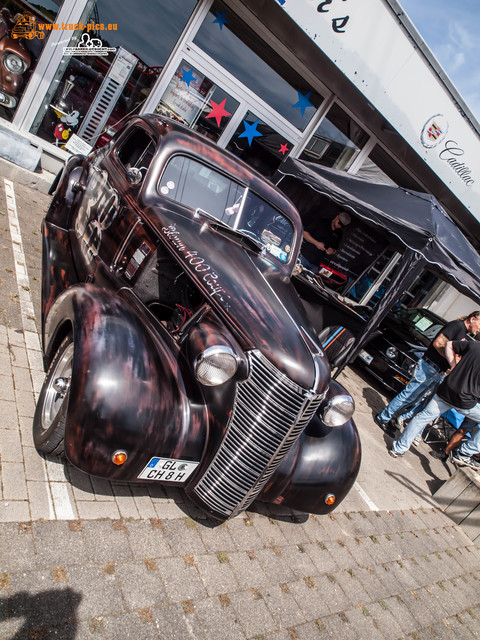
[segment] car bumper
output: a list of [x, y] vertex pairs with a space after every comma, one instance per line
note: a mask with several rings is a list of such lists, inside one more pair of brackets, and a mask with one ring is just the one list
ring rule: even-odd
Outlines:
[[409, 376], [392, 362], [386, 359], [382, 356], [374, 352], [367, 349], [360, 352], [357, 358], [356, 363], [366, 370], [384, 386], [388, 389], [396, 394], [404, 389], [409, 380]]

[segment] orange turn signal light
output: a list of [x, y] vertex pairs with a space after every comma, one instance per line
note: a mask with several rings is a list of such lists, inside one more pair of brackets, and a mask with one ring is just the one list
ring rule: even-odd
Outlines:
[[336, 499], [334, 494], [328, 494], [325, 498], [325, 503], [330, 506], [334, 504]]
[[122, 450], [118, 450], [113, 453], [112, 457], [112, 461], [115, 465], [119, 466], [125, 463], [127, 459], [128, 456], [126, 452]]

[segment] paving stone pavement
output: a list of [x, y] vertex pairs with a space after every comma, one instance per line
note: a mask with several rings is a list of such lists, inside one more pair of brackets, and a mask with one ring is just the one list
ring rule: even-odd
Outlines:
[[0, 446], [0, 639], [30, 640], [95, 638], [232, 639], [358, 639], [467, 640], [480, 637], [480, 551], [455, 523], [439, 510], [432, 493], [451, 475], [453, 468], [431, 459], [425, 442], [398, 462], [386, 455], [388, 440], [373, 423], [372, 416], [385, 404], [385, 396], [348, 368], [341, 379], [355, 397], [363, 451], [362, 467], [355, 487], [331, 516], [315, 517], [255, 502], [251, 510], [220, 526], [212, 522], [177, 490], [158, 486], [111, 483], [83, 474], [68, 464], [40, 457], [33, 446], [31, 426], [35, 403], [44, 377], [39, 343], [40, 221], [48, 204], [48, 197], [14, 184], [16, 216], [0, 184], [0, 238], [3, 247], [0, 256]]
[[466, 640], [480, 637], [480, 551], [452, 521], [433, 508], [392, 512], [339, 512], [327, 517], [304, 517], [248, 512], [216, 528], [209, 520], [197, 521], [188, 516], [168, 520], [162, 518], [11, 522], [0, 524], [0, 638], [31, 639], [123, 638], [206, 639], [346, 639], [377, 640], [451, 638]]

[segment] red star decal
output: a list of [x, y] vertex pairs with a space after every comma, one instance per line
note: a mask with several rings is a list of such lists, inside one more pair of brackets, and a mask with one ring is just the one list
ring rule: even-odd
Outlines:
[[280, 147], [279, 151], [283, 154], [281, 155], [286, 155], [284, 154], [288, 151], [288, 147], [287, 144], [282, 144]]
[[226, 98], [222, 102], [217, 104], [212, 100], [210, 100], [210, 105], [211, 103], [212, 108], [211, 112], [205, 118], [210, 118], [214, 117], [216, 120], [217, 126], [220, 127], [221, 120], [223, 116], [231, 116], [231, 114], [225, 110]]

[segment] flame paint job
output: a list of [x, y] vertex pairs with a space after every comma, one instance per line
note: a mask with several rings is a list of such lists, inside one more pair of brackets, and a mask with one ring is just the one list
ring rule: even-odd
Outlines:
[[[314, 394], [344, 392], [330, 377], [329, 366], [291, 278], [303, 235], [299, 214], [275, 187], [238, 160], [209, 141], [172, 122], [153, 116], [133, 118], [119, 135], [89, 159], [74, 155], [65, 167], [43, 225], [43, 263], [42, 306], [44, 358], [47, 366], [67, 331], [73, 332], [75, 349], [65, 434], [66, 454], [75, 466], [95, 475], [134, 482], [151, 457], [160, 456], [201, 462], [184, 486], [187, 492], [207, 469], [226, 432], [236, 397], [236, 383], [249, 377], [246, 350], [257, 349], [288, 379]], [[247, 247], [237, 238], [228, 237], [207, 218], [158, 194], [157, 186], [166, 161], [175, 153], [186, 154], [227, 174], [281, 211], [293, 224], [296, 235], [287, 262], [276, 261]], [[360, 462], [360, 443], [353, 420], [340, 429], [327, 429], [316, 416], [284, 459], [261, 494], [263, 499], [318, 513], [326, 513], [323, 501], [326, 493], [337, 493], [337, 504], [353, 484]], [[239, 367], [233, 379], [217, 387], [204, 387], [197, 382], [193, 370], [194, 359], [208, 347], [220, 344], [228, 345], [237, 356]], [[156, 153], [140, 186], [129, 185], [118, 151], [134, 130], [140, 128], [156, 143]], [[154, 314], [151, 296], [172, 297], [172, 309], [178, 301], [172, 290], [183, 287], [182, 296], [192, 301], [191, 314], [207, 302], [206, 314], [185, 329], [173, 328], [169, 319]], [[119, 448], [128, 452], [128, 462], [120, 467], [111, 464], [111, 453]], [[165, 308], [163, 297], [158, 307]]]

